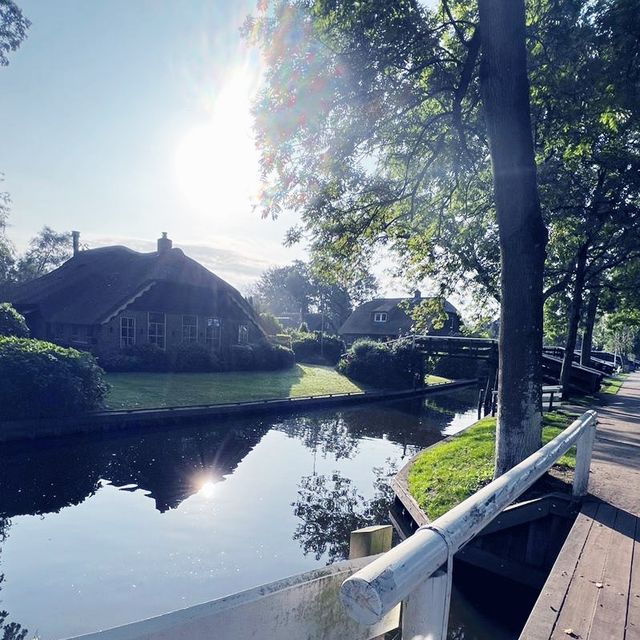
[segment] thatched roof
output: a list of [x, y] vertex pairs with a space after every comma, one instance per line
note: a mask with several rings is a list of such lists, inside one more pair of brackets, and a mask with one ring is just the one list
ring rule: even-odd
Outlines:
[[[425, 299], [417, 298], [377, 298], [361, 305], [354, 310], [340, 328], [340, 335], [377, 335], [384, 336], [408, 334], [412, 326], [412, 320], [399, 305], [404, 302], [414, 303]], [[445, 313], [452, 315], [459, 315], [457, 309], [446, 299], [443, 304]], [[374, 322], [374, 316], [375, 312], [387, 312], [387, 322]]]
[[46, 322], [94, 325], [105, 322], [138, 297], [160, 283], [167, 283], [199, 291], [203, 299], [224, 291], [252, 322], [257, 323], [253, 309], [236, 289], [176, 248], [171, 248], [164, 251], [145, 253], [138, 252], [123, 246], [112, 246], [89, 250], [81, 251], [58, 268], [44, 276], [18, 286], [8, 293], [8, 299], [22, 312], [38, 311]]

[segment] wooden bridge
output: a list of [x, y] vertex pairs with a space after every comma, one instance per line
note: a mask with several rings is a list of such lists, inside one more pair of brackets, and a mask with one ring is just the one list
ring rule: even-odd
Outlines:
[[630, 375], [613, 403], [599, 412], [599, 426], [593, 452], [590, 479], [590, 494], [573, 526], [521, 635], [520, 640], [538, 640], [578, 638], [585, 640], [640, 640], [640, 373]]
[[[490, 370], [489, 377], [493, 383], [498, 363], [498, 341], [494, 339], [459, 336], [412, 335], [401, 338], [401, 340], [412, 339], [416, 349], [427, 356], [467, 358], [484, 360], [488, 362]], [[570, 381], [572, 387], [581, 392], [592, 394], [599, 390], [604, 375], [603, 371], [590, 367], [581, 366], [578, 362], [573, 362]], [[562, 365], [562, 351], [558, 348], [545, 348], [543, 355], [543, 370], [544, 382], [548, 384], [557, 384], [560, 380], [560, 376]], [[486, 393], [488, 398], [491, 390], [487, 388]]]

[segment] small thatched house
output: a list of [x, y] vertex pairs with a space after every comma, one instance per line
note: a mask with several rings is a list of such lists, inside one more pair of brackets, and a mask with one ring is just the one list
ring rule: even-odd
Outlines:
[[[420, 291], [416, 291], [413, 298], [378, 298], [367, 302], [356, 308], [343, 324], [340, 329], [340, 335], [346, 344], [352, 344], [357, 338], [370, 338], [383, 341], [394, 339], [412, 333], [412, 320], [403, 308], [403, 303], [418, 304], [423, 300]], [[449, 302], [444, 300], [444, 311], [447, 315], [447, 320], [440, 329], [430, 328], [429, 333], [436, 335], [454, 335], [459, 333], [461, 323], [459, 314], [455, 307]]]
[[199, 343], [214, 351], [224, 353], [234, 344], [254, 342], [265, 336], [254, 310], [236, 289], [176, 248], [165, 232], [158, 242], [156, 252], [141, 253], [120, 245], [82, 251], [78, 250], [78, 237], [74, 232], [74, 256], [60, 267], [39, 278], [16, 287], [8, 296], [9, 301], [24, 315], [34, 337], [99, 353], [106, 353], [139, 344], [154, 344], [163, 349], [184, 342]]

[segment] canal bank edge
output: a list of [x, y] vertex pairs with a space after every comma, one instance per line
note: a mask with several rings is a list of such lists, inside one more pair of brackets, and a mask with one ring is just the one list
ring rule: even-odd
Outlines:
[[22, 420], [0, 421], [0, 443], [20, 440], [114, 431], [156, 425], [179, 425], [205, 419], [219, 419], [276, 413], [291, 412], [311, 408], [319, 408], [415, 398], [477, 385], [477, 379], [454, 381], [447, 383], [400, 391], [368, 391], [245, 402], [150, 409], [113, 410], [86, 413], [75, 416]]
[[408, 460], [406, 464], [401, 468], [392, 480], [391, 485], [395, 498], [394, 504], [390, 513], [392, 523], [402, 539], [406, 539], [420, 527], [431, 523], [430, 519], [410, 492], [408, 485], [408, 475], [416, 460], [426, 452], [446, 442], [478, 423], [478, 420], [454, 434], [450, 435], [418, 452]]
[[[431, 519], [411, 492], [409, 485], [409, 476], [416, 462], [428, 452], [457, 440], [470, 430], [477, 428], [493, 419], [487, 416], [470, 424], [454, 434], [450, 435], [418, 452], [402, 467], [391, 482], [391, 486], [394, 493], [394, 502], [390, 512], [391, 520], [402, 537], [408, 537], [419, 527], [430, 523]], [[577, 415], [566, 408], [561, 411], [544, 414], [543, 433], [542, 438], [544, 444], [557, 435], [569, 425]], [[575, 465], [575, 454], [567, 454], [558, 462], [571, 471]], [[510, 508], [517, 506], [513, 504]]]

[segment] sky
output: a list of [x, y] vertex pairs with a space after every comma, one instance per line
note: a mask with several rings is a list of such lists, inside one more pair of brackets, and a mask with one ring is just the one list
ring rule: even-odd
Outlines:
[[[17, 0], [32, 25], [20, 49], [10, 55], [10, 66], [0, 68], [0, 172], [5, 175], [0, 190], [9, 192], [13, 201], [8, 235], [20, 251], [45, 224], [57, 230], [80, 230], [82, 243], [89, 247], [123, 244], [139, 251], [153, 251], [160, 233], [166, 231], [177, 246], [245, 293], [267, 267], [307, 257], [305, 246], [283, 247], [284, 232], [298, 221], [296, 212], [284, 213], [278, 220], [262, 219], [254, 207], [259, 184], [258, 157], [254, 144], [250, 106], [262, 78], [260, 54], [240, 37], [240, 26], [255, 9], [257, 0]], [[402, 296], [409, 290], [384, 273], [391, 261], [382, 257], [376, 270], [383, 294]]]
[[241, 39], [239, 27], [254, 8], [254, 1], [192, 0], [179, 2], [164, 0], [19, 0], [19, 5], [32, 24], [28, 37], [0, 73], [0, 170], [5, 175], [0, 190], [10, 192], [13, 203], [8, 234], [19, 250], [45, 224], [59, 230], [79, 229], [82, 242], [91, 247], [122, 243], [139, 250], [153, 250], [160, 233], [166, 230], [176, 245], [243, 290], [270, 264], [284, 264], [305, 255], [304, 247], [283, 248], [284, 231], [295, 222], [295, 214], [285, 214], [280, 220], [263, 220], [253, 208], [258, 182], [258, 167], [251, 126], [250, 102], [261, 78], [260, 56]]

